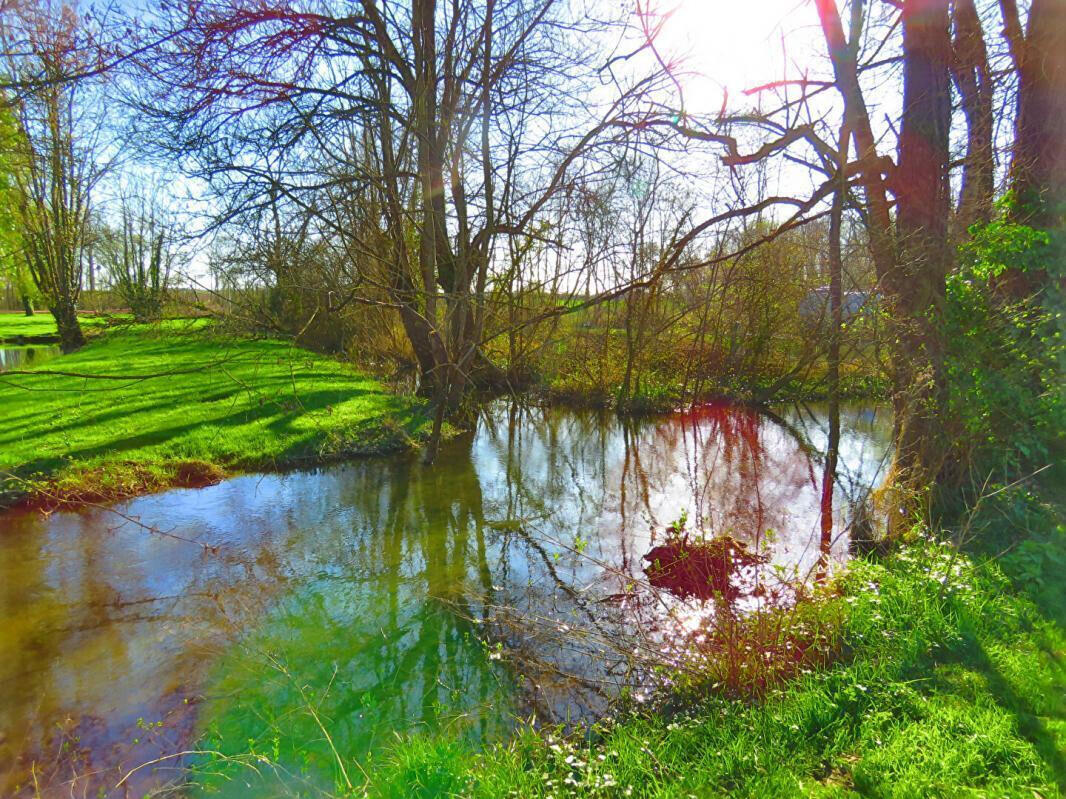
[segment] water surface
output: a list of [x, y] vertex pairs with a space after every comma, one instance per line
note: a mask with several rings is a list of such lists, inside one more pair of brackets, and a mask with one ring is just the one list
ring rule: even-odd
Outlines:
[[[205, 764], [241, 781], [215, 780], [222, 794], [241, 795], [259, 754], [284, 768], [270, 769], [256, 796], [310, 784], [328, 788], [359, 777], [398, 732], [446, 729], [480, 742], [505, 737], [518, 716], [563, 722], [597, 715], [623, 687], [641, 688], [641, 653], [706, 610], [699, 601], [647, 593], [643, 555], [662, 540], [666, 526], [686, 514], [690, 528], [743, 540], [779, 574], [802, 579], [846, 558], [848, 501], [876, 483], [888, 453], [891, 424], [885, 409], [845, 408], [831, 537], [822, 536], [820, 492], [827, 421], [821, 407], [781, 408], [773, 417], [726, 404], [634, 422], [605, 413], [529, 408], [502, 403], [487, 411], [476, 432], [447, 443], [433, 467], [408, 454], [280, 475], [251, 475], [199, 490], [177, 490], [78, 513], [8, 515], [0, 519], [0, 795], [31, 796], [34, 774], [42, 796], [138, 796]], [[191, 750], [213, 750], [237, 759], [221, 762], [218, 755], [173, 755]]]
[[8, 371], [16, 368], [21, 369], [29, 368], [40, 364], [60, 354], [58, 345], [36, 344], [38, 345], [12, 345], [0, 346], [0, 372]]

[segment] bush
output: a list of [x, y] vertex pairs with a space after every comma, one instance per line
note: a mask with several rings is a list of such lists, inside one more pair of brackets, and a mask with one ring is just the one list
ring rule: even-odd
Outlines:
[[961, 249], [959, 267], [948, 277], [945, 314], [948, 407], [954, 430], [961, 479], [971, 472], [980, 482], [991, 473], [1012, 474], [1046, 464], [1062, 430], [1066, 417], [1060, 383], [1060, 357], [1063, 352], [1057, 314], [1042, 303], [1040, 296], [1015, 300], [1002, 288], [1009, 270], [1025, 272], [1043, 268], [1051, 253], [1047, 234], [1003, 218], [971, 229], [971, 240]]

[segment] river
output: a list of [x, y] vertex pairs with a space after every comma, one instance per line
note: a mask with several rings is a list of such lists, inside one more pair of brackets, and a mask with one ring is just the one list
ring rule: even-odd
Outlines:
[[[891, 414], [878, 406], [845, 405], [830, 539], [821, 534], [820, 490], [827, 421], [821, 405], [778, 408], [773, 415], [723, 403], [656, 417], [625, 421], [610, 413], [527, 407], [501, 402], [488, 407], [476, 431], [445, 443], [436, 464], [424, 467], [414, 454], [368, 459], [311, 470], [239, 477], [208, 488], [168, 491], [115, 505], [54, 514], [22, 513], [0, 516], [0, 796], [134, 796], [184, 778], [189, 767], [241, 780], [202, 779], [222, 795], [275, 795], [294, 785], [332, 786], [338, 778], [335, 750], [348, 765], [368, 768], [397, 732], [446, 729], [477, 741], [502, 740], [520, 717], [566, 723], [597, 716], [623, 688], [639, 692], [646, 676], [639, 653], [705, 611], [702, 601], [648, 594], [644, 555], [663, 538], [665, 528], [685, 514], [690, 529], [732, 537], [763, 554], [774, 574], [801, 580], [846, 560], [848, 510], [882, 475], [890, 448]], [[275, 765], [252, 794], [239, 792], [258, 754]]]
[[49, 344], [17, 345], [0, 342], [0, 372], [8, 371], [14, 369], [23, 369], [37, 366], [59, 354], [59, 346]]

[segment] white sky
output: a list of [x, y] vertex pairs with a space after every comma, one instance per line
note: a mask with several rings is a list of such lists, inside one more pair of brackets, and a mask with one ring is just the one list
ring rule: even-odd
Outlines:
[[717, 111], [722, 105], [723, 91], [728, 90], [730, 107], [735, 110], [753, 105], [757, 99], [743, 97], [743, 90], [783, 78], [787, 63], [789, 78], [797, 78], [806, 68], [812, 75], [824, 71], [826, 64], [825, 48], [813, 3], [809, 0], [649, 0], [650, 8], [661, 14], [670, 14], [656, 43], [664, 57], [681, 58], [685, 75], [682, 81], [687, 111], [696, 113]]

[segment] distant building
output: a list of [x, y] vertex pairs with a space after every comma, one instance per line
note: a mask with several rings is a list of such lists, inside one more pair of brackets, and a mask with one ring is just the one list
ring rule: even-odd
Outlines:
[[[812, 323], [822, 319], [828, 320], [831, 314], [830, 301], [830, 288], [826, 286], [821, 286], [810, 291], [799, 304], [798, 312], [801, 318]], [[841, 310], [843, 320], [846, 321], [859, 315], [873, 310], [879, 298], [875, 292], [865, 291], [844, 291], [842, 295]]]

